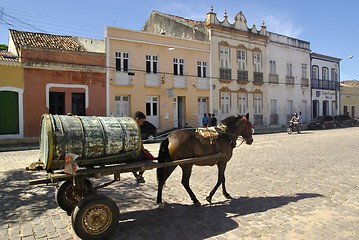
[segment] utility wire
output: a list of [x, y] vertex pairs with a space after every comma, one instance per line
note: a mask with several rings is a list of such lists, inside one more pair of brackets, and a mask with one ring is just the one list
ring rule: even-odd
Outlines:
[[[89, 33], [96, 34], [96, 38], [105, 33], [92, 30], [97, 27], [99, 28], [102, 26], [96, 26], [85, 23], [74, 22], [63, 19], [42, 15], [36, 14], [36, 17], [32, 14], [22, 11], [11, 9], [5, 9], [12, 14], [5, 13], [3, 6], [0, 9], [0, 23], [4, 23], [12, 28], [19, 28], [31, 31], [34, 29], [41, 32], [47, 33], [42, 29], [48, 27], [49, 23], [52, 29], [56, 30], [57, 29], [69, 33], [75, 33], [75, 35], [78, 35], [79, 31], [87, 33], [84, 35], [91, 36]], [[146, 70], [138, 66], [134, 66], [130, 71], [141, 72], [146, 72]], [[287, 85], [286, 83], [271, 83], [262, 81], [264, 84]], [[70, 62], [56, 61], [51, 62], [62, 64], [74, 64]], [[197, 78], [197, 75], [185, 74], [184, 77]], [[49, 61], [44, 59], [36, 59], [26, 58], [28, 59], [41, 62], [42, 61]], [[171, 75], [175, 75], [170, 72], [157, 72], [160, 74]], [[86, 64], [76, 64], [79, 65], [97, 67], [104, 67], [102, 66], [90, 65]], [[107, 66], [104, 68], [112, 70], [116, 68], [113, 66]], [[198, 83], [196, 80], [192, 81], [187, 82], [191, 85]], [[38, 23], [42, 28], [29, 23], [28, 22]], [[302, 83], [295, 83], [290, 85], [293, 86], [298, 85], [302, 86]], [[222, 80], [221, 78], [217, 77], [212, 77], [213, 80]], [[230, 82], [237, 81], [237, 79], [226, 79]], [[22, 16], [22, 18], [12, 16], [15, 14], [18, 14]], [[69, 29], [73, 30], [75, 31], [69, 31]], [[248, 80], [247, 80], [247, 82], [253, 82]], [[52, 27], [56, 25], [56, 28]], [[65, 31], [62, 29], [66, 29]], [[207, 77], [208, 79], [211, 77]]]
[[21, 11], [10, 9], [6, 9], [6, 14], [3, 7], [1, 13], [3, 14], [2, 21], [4, 23], [11, 28], [18, 29], [25, 31], [34, 31], [34, 30], [45, 33], [51, 32], [49, 30], [45, 31], [42, 29], [51, 29], [52, 32], [56, 32], [57, 35], [59, 31], [68, 35], [84, 36], [94, 38], [104, 38], [104, 26], [96, 26], [91, 24], [85, 23], [81, 23], [53, 17], [36, 14], [36, 15]]

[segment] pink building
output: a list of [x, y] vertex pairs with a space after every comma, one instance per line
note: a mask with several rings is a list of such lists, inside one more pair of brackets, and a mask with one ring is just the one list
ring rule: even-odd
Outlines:
[[105, 54], [103, 41], [91, 39], [83, 39], [69, 36], [65, 36], [10, 30], [9, 51], [18, 56], [23, 68], [24, 91], [23, 96], [24, 138], [38, 138], [40, 131], [40, 122], [42, 114], [46, 113], [59, 114], [66, 114], [70, 112], [75, 115], [106, 115], [106, 85]]

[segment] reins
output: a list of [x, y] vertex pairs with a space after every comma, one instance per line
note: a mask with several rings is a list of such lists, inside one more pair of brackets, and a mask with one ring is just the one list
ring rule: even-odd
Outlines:
[[[219, 130], [224, 128], [218, 127], [215, 127], [218, 133], [224, 134], [228, 135], [230, 142], [231, 146], [233, 141], [234, 142], [236, 142], [239, 137], [234, 134], [221, 130]], [[171, 134], [176, 131], [184, 131], [195, 130], [199, 128], [184, 128], [182, 129], [177, 129], [164, 134], [159, 135], [154, 138], [155, 139], [159, 139], [162, 137], [167, 136]], [[250, 132], [250, 130], [247, 123], [246, 125], [247, 120], [245, 116], [243, 116], [242, 119], [243, 123], [244, 122], [246, 129], [247, 134], [248, 136]], [[237, 144], [233, 147], [240, 147], [246, 139], [241, 136], [242, 140], [238, 146]], [[144, 143], [149, 142], [149, 140], [143, 140]], [[231, 137], [235, 137], [237, 139], [232, 139]]]

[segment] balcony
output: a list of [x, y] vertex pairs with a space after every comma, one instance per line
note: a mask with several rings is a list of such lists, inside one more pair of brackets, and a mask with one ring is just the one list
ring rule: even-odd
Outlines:
[[248, 71], [237, 70], [237, 80], [238, 84], [247, 84], [248, 82]]
[[264, 84], [263, 79], [263, 73], [261, 72], [253, 72], [253, 80], [254, 78], [253, 84], [259, 86], [257, 85], [262, 85]]
[[263, 126], [263, 115], [259, 114], [254, 114], [254, 126]]
[[305, 78], [301, 78], [301, 87], [309, 87], [309, 79]]
[[186, 88], [186, 77], [184, 76], [179, 75], [175, 75], [174, 78], [173, 87], [176, 88]]
[[339, 83], [335, 81], [326, 80], [316, 79], [312, 79], [311, 82], [311, 88], [314, 89], [332, 90], [339, 90]]
[[295, 84], [294, 77], [292, 76], [286, 76], [286, 85], [294, 85]]
[[231, 69], [229, 68], [220, 68], [220, 80], [232, 80], [231, 71]]
[[270, 125], [278, 125], [279, 123], [279, 115], [277, 114], [270, 114]]
[[146, 87], [159, 87], [160, 85], [160, 77], [158, 73], [146, 73], [145, 84]]
[[275, 74], [269, 74], [269, 83], [274, 84], [279, 84], [279, 75]]
[[198, 77], [197, 80], [197, 89], [200, 90], [209, 90], [209, 80], [208, 78]]
[[132, 86], [132, 82], [130, 76], [129, 77], [128, 72], [119, 71], [115, 71], [114, 78], [112, 82], [113, 85], [118, 86]]

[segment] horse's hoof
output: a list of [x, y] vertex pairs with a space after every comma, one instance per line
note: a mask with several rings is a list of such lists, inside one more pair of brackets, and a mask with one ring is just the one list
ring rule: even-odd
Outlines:
[[202, 204], [198, 201], [194, 203], [195, 208], [196, 207], [200, 207], [201, 205]]
[[165, 204], [163, 203], [159, 203], [158, 208], [161, 210], [165, 208]]
[[211, 200], [212, 198], [208, 196], [207, 198], [206, 196], [206, 200], [210, 203], [208, 204], [211, 204]]
[[228, 194], [224, 194], [224, 196], [228, 199], [232, 199], [232, 197], [227, 193]]

